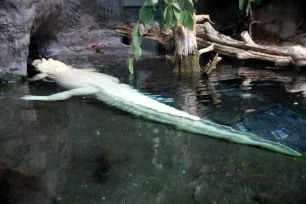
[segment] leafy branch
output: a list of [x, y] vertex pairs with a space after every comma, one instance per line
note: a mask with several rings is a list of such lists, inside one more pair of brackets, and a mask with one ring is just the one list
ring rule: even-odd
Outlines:
[[[165, 26], [169, 28], [174, 28], [179, 20], [183, 27], [187, 28], [189, 31], [194, 29], [195, 22], [193, 18], [193, 15], [195, 11], [192, 2], [189, 0], [160, 0], [159, 5], [159, 10], [161, 18], [160, 21], [160, 30], [162, 30]], [[139, 18], [136, 24], [133, 29], [132, 34], [132, 41], [130, 45], [132, 49], [133, 53], [133, 57], [130, 57], [127, 62], [128, 68], [133, 75], [133, 62], [135, 58], [136, 62], [140, 57], [142, 53], [141, 47], [142, 39], [139, 31], [140, 23], [141, 21], [146, 27], [150, 27], [153, 23], [153, 12], [158, 2], [157, 0], [146, 0], [146, 1], [139, 11]]]

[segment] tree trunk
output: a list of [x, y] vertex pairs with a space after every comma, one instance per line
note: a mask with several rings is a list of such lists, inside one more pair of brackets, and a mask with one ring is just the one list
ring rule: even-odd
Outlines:
[[174, 71], [177, 72], [200, 72], [201, 68], [199, 62], [200, 57], [201, 53], [199, 53], [197, 42], [196, 33], [197, 32], [196, 27], [196, 22], [200, 21], [207, 20], [211, 23], [212, 23], [210, 19], [209, 15], [193, 15], [194, 21], [195, 23], [194, 27], [192, 31], [187, 29], [188, 28], [184, 28], [180, 22], [177, 23], [175, 29], [174, 28], [175, 50], [175, 66]]
[[190, 31], [185, 28], [179, 23], [178, 22], [174, 31], [175, 47], [175, 63], [174, 72], [198, 72], [200, 71], [199, 58], [200, 56], [197, 47], [197, 43], [196, 38], [195, 31]]

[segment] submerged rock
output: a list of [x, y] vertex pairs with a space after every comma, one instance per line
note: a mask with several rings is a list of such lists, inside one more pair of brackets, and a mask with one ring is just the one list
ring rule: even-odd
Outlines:
[[39, 179], [6, 162], [0, 160], [0, 204], [19, 204], [23, 203], [36, 204], [53, 204], [57, 203], [55, 198], [42, 183]]

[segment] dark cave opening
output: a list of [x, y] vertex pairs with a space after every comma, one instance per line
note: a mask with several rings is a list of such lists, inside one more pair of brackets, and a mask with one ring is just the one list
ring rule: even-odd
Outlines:
[[29, 78], [30, 78], [34, 76], [40, 72], [32, 65], [32, 62], [36, 59], [46, 58], [46, 56], [42, 53], [39, 52], [38, 46], [39, 46], [36, 42], [36, 41], [31, 38], [28, 50], [27, 65], [27, 74]]
[[28, 77], [32, 77], [38, 73], [39, 73], [35, 68], [35, 67], [31, 65], [34, 60], [36, 59], [40, 59], [44, 58], [47, 59], [51, 57], [55, 59], [57, 59], [59, 52], [58, 41], [56, 36], [52, 36], [44, 35], [39, 32], [38, 33], [38, 34], [33, 35], [30, 39], [30, 43], [28, 48], [27, 67], [27, 73]]

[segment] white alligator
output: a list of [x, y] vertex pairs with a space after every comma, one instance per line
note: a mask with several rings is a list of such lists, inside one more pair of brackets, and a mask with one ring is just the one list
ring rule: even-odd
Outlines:
[[99, 100], [107, 104], [141, 117], [155, 121], [172, 125], [182, 130], [190, 132], [227, 140], [233, 142], [248, 145], [252, 145], [280, 153], [293, 156], [302, 156], [299, 152], [279, 143], [266, 140], [256, 135], [235, 130], [227, 126], [217, 124], [179, 110], [162, 103], [142, 94], [128, 85], [120, 83], [118, 79], [108, 75], [100, 73], [90, 69], [78, 69], [68, 66], [62, 62], [51, 59], [45, 60], [34, 60], [32, 64], [41, 72], [31, 79], [33, 81], [48, 77], [52, 79], [57, 83], [68, 90], [48, 96], [39, 96], [27, 95], [21, 98], [25, 100], [54, 101], [67, 99], [73, 96], [88, 95], [93, 94]]

